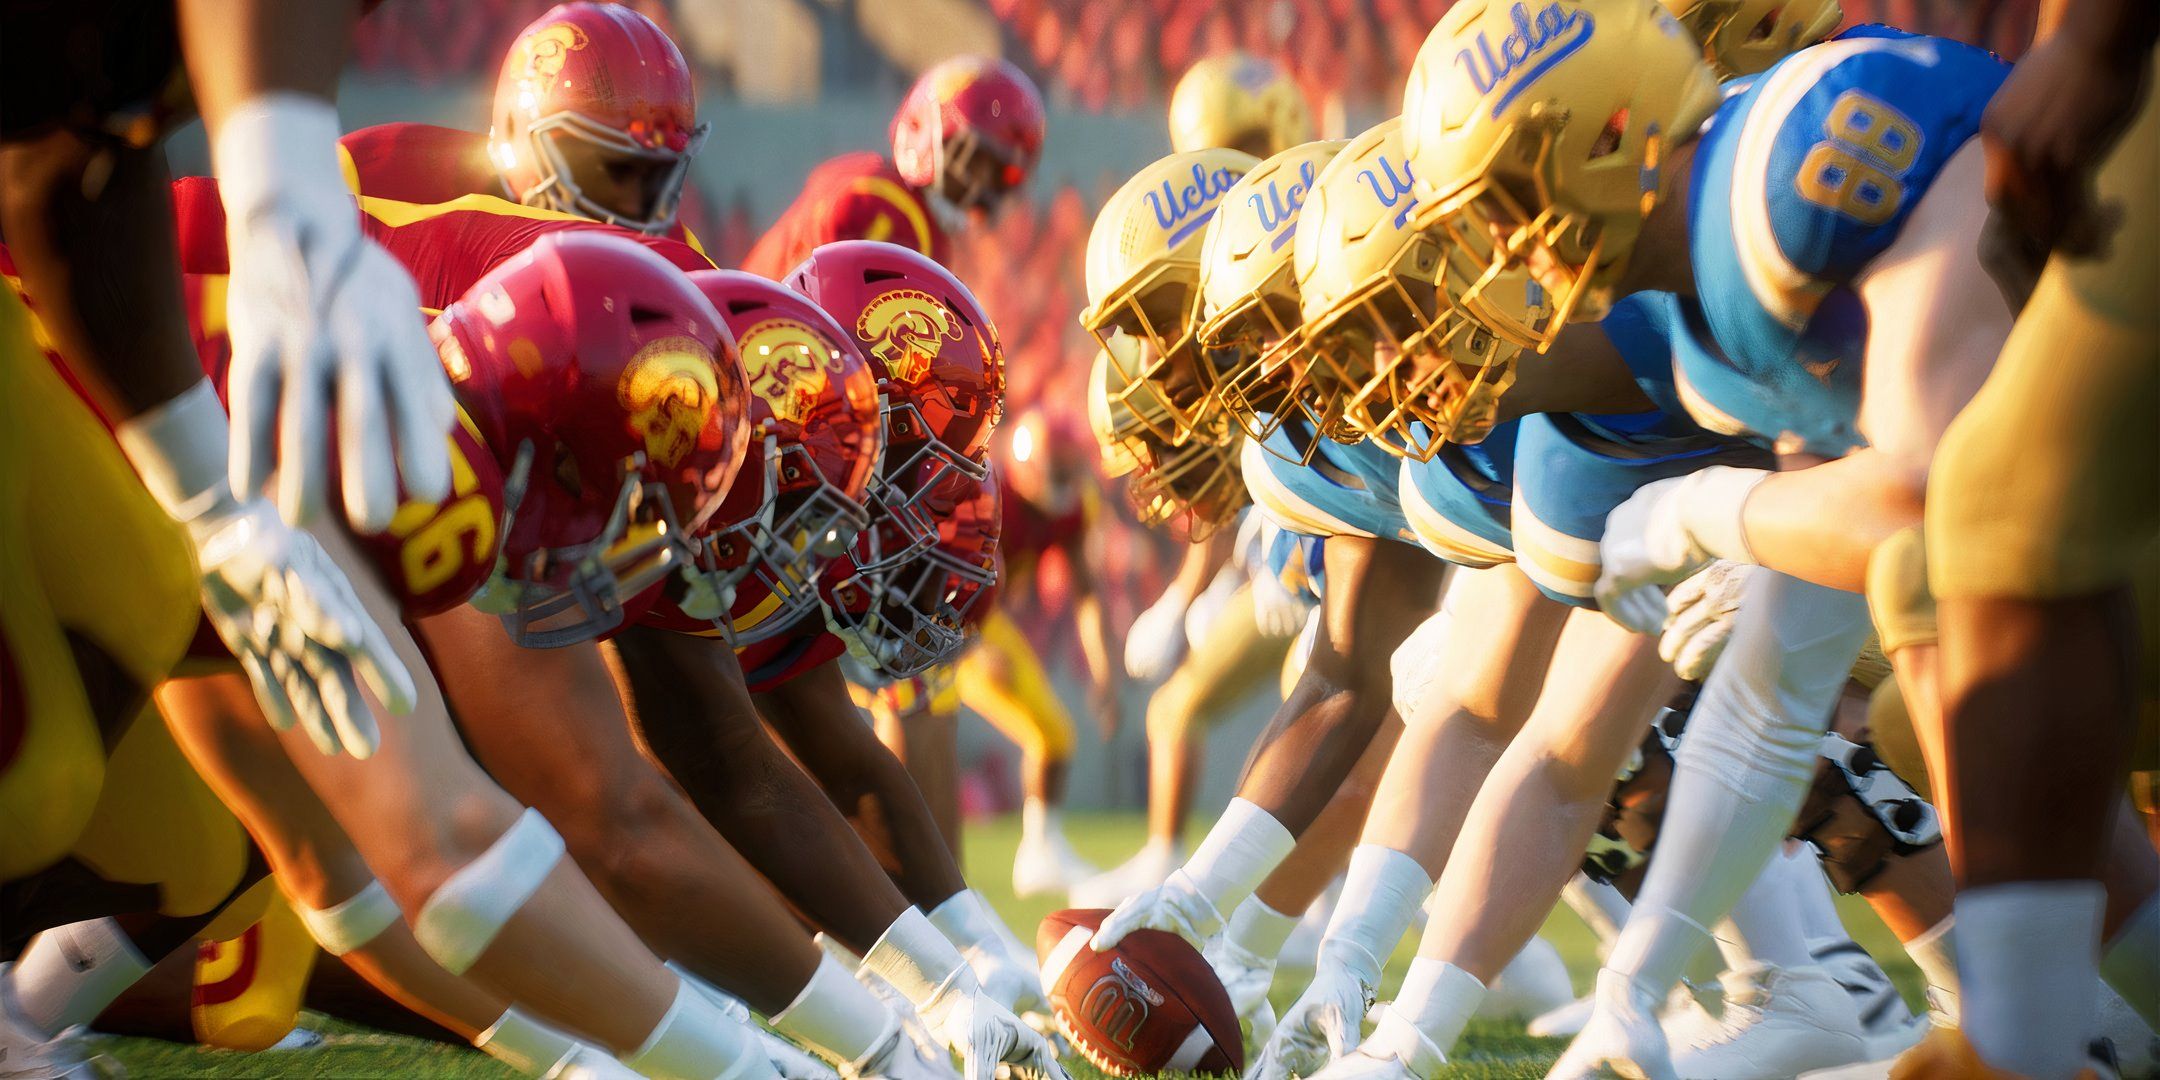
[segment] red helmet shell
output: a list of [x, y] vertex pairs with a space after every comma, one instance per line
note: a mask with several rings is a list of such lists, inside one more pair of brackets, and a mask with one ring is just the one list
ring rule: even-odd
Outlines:
[[891, 133], [895, 166], [909, 186], [933, 188], [947, 164], [966, 152], [988, 152], [1002, 165], [1001, 185], [1006, 191], [1019, 187], [1032, 175], [1045, 142], [1046, 116], [1041, 94], [1032, 80], [1011, 63], [994, 57], [964, 56], [944, 60], [924, 72], [909, 91], [893, 120]]
[[627, 6], [581, 1], [556, 5], [524, 28], [511, 45], [498, 75], [493, 102], [490, 153], [508, 188], [520, 201], [657, 232], [673, 221], [683, 176], [676, 176], [651, 221], [628, 221], [586, 202], [544, 140], [548, 132], [567, 133], [609, 152], [676, 162], [686, 167], [707, 129], [698, 124], [690, 69], [678, 47], [657, 24]]
[[678, 539], [701, 530], [717, 511], [747, 452], [749, 390], [734, 340], [712, 306], [682, 272], [628, 236], [597, 230], [552, 232], [490, 272], [440, 315], [430, 328], [461, 403], [505, 474], [513, 476], [520, 452], [531, 454], [528, 472], [509, 509], [512, 521], [502, 547], [513, 577], [550, 585], [547, 575], [532, 576], [533, 560], [622, 536], [624, 517], [665, 524]]
[[952, 659], [965, 643], [967, 631], [987, 613], [999, 575], [998, 546], [1002, 525], [999, 482], [994, 472], [980, 477], [948, 472], [929, 488], [924, 504], [932, 518], [937, 541], [889, 572], [875, 573], [837, 561], [822, 582], [826, 607], [834, 628], [852, 640], [858, 654], [885, 676], [902, 679]]
[[448, 437], [453, 482], [449, 497], [437, 504], [409, 501], [400, 479], [400, 506], [387, 529], [377, 534], [354, 534], [358, 545], [376, 565], [380, 578], [408, 617], [427, 617], [461, 605], [478, 590], [492, 572], [500, 549], [504, 499], [502, 470], [463, 410]]

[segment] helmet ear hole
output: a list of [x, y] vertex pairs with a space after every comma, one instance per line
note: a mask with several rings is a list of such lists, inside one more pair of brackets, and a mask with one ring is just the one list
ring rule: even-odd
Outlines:
[[1599, 136], [1593, 143], [1587, 156], [1587, 160], [1597, 160], [1617, 152], [1625, 134], [1629, 117], [1629, 108], [1621, 107], [1609, 116]]

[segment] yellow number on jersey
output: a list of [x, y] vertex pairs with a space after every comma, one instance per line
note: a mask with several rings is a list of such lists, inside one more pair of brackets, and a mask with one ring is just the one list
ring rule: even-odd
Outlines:
[[1839, 96], [1823, 125], [1828, 138], [1812, 147], [1794, 181], [1801, 197], [1870, 226], [1882, 224], [1896, 214], [1905, 196], [1901, 180], [1916, 159], [1922, 142], [1917, 126], [1894, 107], [1872, 95], [1853, 88]]
[[406, 579], [406, 588], [413, 595], [424, 595], [454, 578], [467, 564], [492, 549], [498, 524], [492, 507], [485, 496], [477, 493], [478, 481], [473, 469], [454, 438], [449, 441], [453, 480], [453, 501], [441, 510], [434, 504], [410, 503], [400, 509], [389, 529], [391, 535], [400, 538], [400, 565]]

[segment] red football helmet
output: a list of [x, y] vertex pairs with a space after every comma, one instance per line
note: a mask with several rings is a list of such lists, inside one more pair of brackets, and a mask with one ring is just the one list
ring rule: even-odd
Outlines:
[[992, 57], [964, 56], [945, 60], [923, 72], [906, 96], [892, 123], [893, 161], [908, 185], [936, 193], [959, 208], [992, 211], [1006, 197], [1025, 184], [1041, 155], [1047, 121], [1041, 95], [1032, 80], [1009, 62]]
[[[883, 452], [884, 436], [875, 377], [849, 334], [802, 295], [754, 274], [715, 270], [689, 275], [735, 336], [749, 377], [752, 437], [740, 481], [730, 489], [703, 540], [699, 566], [708, 573], [704, 586], [720, 607], [742, 618], [718, 617], [711, 621], [739, 646], [794, 628], [820, 604], [816, 583], [827, 562], [845, 553], [869, 520], [862, 502]], [[738, 586], [749, 578], [759, 587], [756, 596], [737, 596]]]
[[988, 442], [1002, 413], [1003, 353], [994, 328], [968, 288], [932, 260], [908, 248], [871, 241], [848, 241], [821, 246], [788, 276], [787, 282], [850, 329], [871, 365], [883, 395], [886, 447], [883, 467], [868, 491], [869, 524], [849, 552], [857, 570], [876, 574], [896, 567], [937, 541], [936, 521], [923, 501], [951, 473], [979, 480], [985, 474]]
[[850, 643], [852, 653], [888, 678], [905, 678], [956, 657], [966, 642], [967, 631], [987, 613], [999, 574], [998, 547], [1002, 525], [999, 483], [994, 470], [980, 478], [952, 472], [935, 485], [925, 503], [935, 521], [939, 539], [891, 574], [849, 573], [842, 563], [822, 583], [830, 627]]
[[489, 145], [491, 157], [511, 194], [519, 201], [651, 233], [665, 232], [675, 221], [688, 169], [710, 126], [697, 123], [689, 67], [674, 42], [654, 22], [628, 8], [608, 3], [573, 2], [556, 5], [522, 30], [506, 55], [495, 89]]
[[518, 643], [540, 648], [586, 640], [621, 624], [626, 600], [646, 593], [693, 554], [690, 537], [706, 527], [741, 466], [748, 442], [748, 385], [733, 338], [712, 306], [682, 272], [633, 239], [598, 231], [551, 232], [486, 275], [430, 326], [458, 397], [506, 475], [502, 563], [474, 604], [501, 614]]

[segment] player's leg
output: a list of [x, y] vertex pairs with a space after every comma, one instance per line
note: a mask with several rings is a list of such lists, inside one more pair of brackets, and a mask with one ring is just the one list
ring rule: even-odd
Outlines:
[[1019, 628], [1001, 606], [982, 621], [979, 641], [960, 659], [957, 670], [961, 701], [1019, 747], [1022, 755], [1023, 814], [1021, 843], [1015, 857], [1014, 886], [1020, 896], [1063, 892], [1095, 872], [1072, 848], [1064, 833], [1061, 816], [1075, 735], [1073, 719], [1056, 695], [1043, 664]]
[[1125, 863], [1074, 887], [1073, 904], [1085, 907], [1113, 906], [1127, 896], [1159, 884], [1184, 858], [1182, 835], [1197, 789], [1205, 734], [1256, 693], [1266, 693], [1270, 675], [1279, 669], [1290, 640], [1263, 634], [1253, 618], [1250, 588], [1236, 591], [1200, 641], [1149, 699], [1146, 714], [1149, 773], [1146, 846]]

